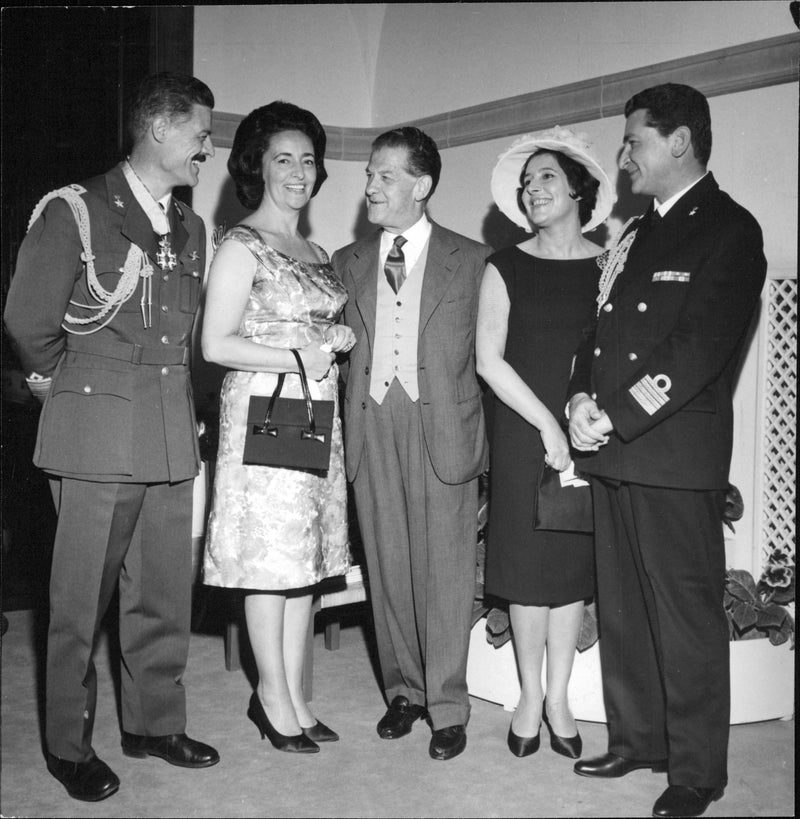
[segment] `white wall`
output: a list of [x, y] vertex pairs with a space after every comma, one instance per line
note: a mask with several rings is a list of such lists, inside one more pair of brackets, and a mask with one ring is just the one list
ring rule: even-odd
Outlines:
[[390, 4], [386, 12], [372, 116], [374, 125], [394, 123], [577, 81], [791, 32], [794, 28], [786, 2], [609, 2], [451, 3]]

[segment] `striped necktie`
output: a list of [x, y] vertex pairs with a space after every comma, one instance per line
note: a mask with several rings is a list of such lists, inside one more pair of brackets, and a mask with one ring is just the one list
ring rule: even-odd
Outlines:
[[388, 254], [384, 267], [384, 272], [389, 283], [395, 293], [398, 292], [406, 278], [405, 261], [402, 247], [408, 240], [399, 234], [395, 239], [393, 244]]

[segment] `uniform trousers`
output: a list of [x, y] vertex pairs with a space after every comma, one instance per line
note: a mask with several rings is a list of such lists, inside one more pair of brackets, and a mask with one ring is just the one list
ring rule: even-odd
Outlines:
[[119, 632], [121, 655], [121, 706], [123, 730], [136, 734], [158, 736], [185, 731], [185, 694], [182, 681], [188, 654], [191, 610], [192, 556], [191, 551], [192, 481], [153, 484], [97, 482], [54, 477], [50, 482], [58, 514], [51, 575], [47, 668], [46, 741], [49, 752], [67, 761], [85, 761], [93, 754], [91, 744], [96, 702], [96, 674], [93, 657], [102, 619], [118, 586], [119, 590]]
[[645, 761], [667, 759], [670, 785], [715, 788], [726, 781], [730, 709], [729, 634], [723, 603], [725, 558], [722, 528], [723, 492], [668, 489], [593, 479], [600, 649], [605, 707], [608, 719], [609, 751], [625, 758]]
[[435, 474], [426, 447], [419, 402], [412, 402], [395, 378], [381, 405], [369, 398], [365, 421], [365, 446], [354, 484], [358, 516], [365, 551], [383, 687], [389, 702], [401, 694], [413, 704], [427, 707], [434, 730], [467, 722], [470, 710], [466, 680], [466, 669], [475, 587], [478, 497], [477, 478], [458, 485], [444, 484]]

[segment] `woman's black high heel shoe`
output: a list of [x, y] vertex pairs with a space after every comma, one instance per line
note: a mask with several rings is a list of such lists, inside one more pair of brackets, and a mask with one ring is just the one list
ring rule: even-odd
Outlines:
[[330, 742], [339, 740], [339, 735], [323, 723], [317, 720], [314, 725], [308, 728], [301, 728], [302, 732], [306, 737], [315, 742]]
[[509, 727], [507, 742], [510, 751], [517, 757], [525, 757], [533, 754], [540, 748], [540, 737], [538, 733], [533, 737], [520, 737], [514, 733], [511, 726]]
[[550, 743], [552, 750], [561, 755], [574, 759], [580, 758], [582, 750], [582, 740], [578, 731], [574, 737], [561, 737], [554, 733], [546, 712], [546, 702], [543, 704], [542, 717], [550, 735]]
[[287, 752], [296, 753], [315, 753], [319, 751], [319, 746], [303, 733], [295, 735], [284, 735], [275, 730], [268, 718], [256, 691], [254, 691], [250, 700], [247, 715], [254, 723], [260, 732], [262, 740], [266, 737], [276, 749]]

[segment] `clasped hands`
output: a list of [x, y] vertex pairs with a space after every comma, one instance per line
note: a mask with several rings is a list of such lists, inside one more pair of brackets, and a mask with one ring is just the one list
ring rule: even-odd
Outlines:
[[570, 437], [573, 447], [579, 451], [596, 451], [609, 442], [609, 434], [613, 429], [613, 425], [607, 413], [599, 408], [595, 400], [585, 393], [578, 393], [569, 400], [569, 427]]
[[327, 374], [335, 358], [336, 353], [349, 351], [354, 346], [356, 339], [353, 331], [350, 327], [343, 325], [333, 325], [326, 330], [321, 344], [311, 343], [300, 350], [304, 367], [309, 378], [316, 381], [322, 380]]

